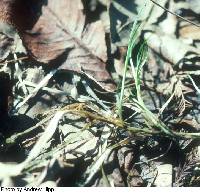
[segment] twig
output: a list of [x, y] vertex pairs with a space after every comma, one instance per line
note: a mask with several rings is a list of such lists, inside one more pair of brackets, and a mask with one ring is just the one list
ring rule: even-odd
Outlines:
[[31, 98], [35, 96], [38, 92], [38, 91], [44, 87], [57, 71], [58, 70], [53, 70], [49, 72], [44, 78], [37, 86], [38, 87], [35, 87], [33, 91], [26, 97], [25, 98], [24, 100], [15, 107], [15, 111], [17, 111]]
[[[47, 91], [54, 94], [65, 95], [69, 95], [69, 93], [65, 91], [60, 90], [53, 88], [46, 87], [42, 87], [41, 90]], [[23, 83], [27, 86], [31, 87], [36, 88], [38, 85], [34, 83], [29, 81], [23, 80]]]
[[200, 25], [193, 22], [177, 14], [162, 6], [158, 3], [153, 0], [150, 0], [150, 1], [159, 7], [173, 15], [174, 15], [182, 20], [183, 20], [199, 28], [200, 28]]
[[10, 63], [19, 61], [26, 60], [30, 57], [26, 56], [25, 57], [21, 57], [16, 59], [9, 60], [4, 62], [1, 62], [0, 65], [2, 65]]
[[196, 91], [200, 94], [200, 90], [193, 79], [189, 74], [188, 76], [192, 83]]
[[15, 134], [8, 138], [6, 138], [5, 142], [7, 146], [11, 145], [17, 142], [17, 140], [18, 140], [23, 137], [25, 136], [32, 131], [37, 128], [41, 126], [48, 121], [54, 116], [52, 113], [51, 115], [43, 119], [35, 125], [24, 131], [20, 133]]
[[[155, 160], [157, 160], [163, 157], [168, 153], [172, 146], [172, 142], [171, 142], [166, 151], [162, 154], [156, 157], [146, 160], [145, 162], [151, 162]], [[135, 165], [139, 165], [145, 163], [141, 161], [134, 164]]]

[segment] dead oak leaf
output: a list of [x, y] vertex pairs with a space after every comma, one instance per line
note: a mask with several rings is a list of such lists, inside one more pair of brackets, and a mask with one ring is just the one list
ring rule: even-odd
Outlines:
[[[9, 8], [8, 13], [4, 14], [8, 18], [9, 13], [12, 13], [10, 21], [15, 25], [29, 54], [36, 60], [40, 62], [47, 63], [55, 62], [57, 58], [62, 58], [59, 62], [63, 64], [58, 67], [61, 69], [71, 70], [79, 73], [83, 70], [87, 74], [94, 78], [98, 82], [107, 90], [113, 90], [115, 85], [111, 82], [111, 78], [109, 74], [106, 70], [107, 50], [105, 39], [105, 33], [102, 22], [98, 21], [90, 24], [86, 24], [86, 20], [81, 0], [61, 0], [35, 1], [31, 0], [32, 6], [24, 0], [1, 0], [4, 2], [11, 1], [12, 3]], [[21, 22], [21, 18], [25, 17]]]

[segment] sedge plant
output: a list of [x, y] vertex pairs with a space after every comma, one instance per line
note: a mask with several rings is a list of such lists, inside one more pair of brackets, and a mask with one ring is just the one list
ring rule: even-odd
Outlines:
[[[200, 138], [200, 133], [189, 133], [172, 131], [165, 123], [160, 120], [158, 116], [151, 112], [146, 106], [143, 100], [141, 93], [141, 74], [143, 67], [147, 60], [148, 56], [148, 48], [146, 39], [141, 45], [137, 52], [138, 53], [133, 52], [138, 40], [141, 29], [141, 25], [140, 23], [139, 25], [137, 21], [135, 21], [132, 28], [130, 35], [127, 53], [126, 56], [124, 70], [123, 75], [119, 100], [117, 104], [118, 114], [119, 118], [123, 121], [122, 115], [123, 111], [124, 97], [125, 84], [127, 71], [128, 71], [129, 67], [131, 67], [132, 74], [135, 84], [135, 90], [136, 92], [131, 96], [133, 105], [136, 107], [138, 112], [140, 112], [145, 121], [146, 126], [144, 129], [144, 133], [148, 133], [148, 129], [150, 131], [155, 131], [155, 133], [159, 132], [159, 135], [163, 135], [167, 137], [173, 138], [173, 139], [177, 137], [184, 138]], [[136, 60], [134, 61], [133, 53], [136, 54]], [[141, 133], [142, 130], [139, 129]], [[134, 133], [134, 128], [133, 131]]]

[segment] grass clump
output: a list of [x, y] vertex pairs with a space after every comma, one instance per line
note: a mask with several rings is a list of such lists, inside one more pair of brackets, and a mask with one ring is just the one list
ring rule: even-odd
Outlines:
[[[141, 28], [141, 24], [139, 24], [135, 21], [132, 28], [130, 35], [129, 43], [125, 61], [123, 77], [122, 78], [121, 88], [119, 100], [117, 104], [118, 114], [118, 115], [122, 120], [124, 98], [125, 86], [125, 84], [127, 71], [131, 68], [132, 74], [134, 80], [135, 86], [134, 88], [135, 92], [131, 94], [130, 99], [131, 97], [131, 101], [136, 108], [139, 113], [141, 114], [144, 119], [146, 127], [141, 129], [137, 128], [133, 128], [129, 127], [129, 131], [136, 132], [140, 132], [148, 134], [158, 134], [162, 136], [169, 137], [173, 139], [177, 138], [200, 138], [200, 133], [189, 133], [172, 131], [163, 121], [159, 119], [159, 117], [150, 111], [146, 106], [143, 100], [141, 93], [141, 74], [148, 57], [148, 50], [147, 41], [143, 39], [143, 43], [140, 46], [136, 54], [134, 51], [137, 49], [133, 49], [136, 47]], [[133, 54], [137, 56], [136, 57], [135, 62], [134, 59]]]

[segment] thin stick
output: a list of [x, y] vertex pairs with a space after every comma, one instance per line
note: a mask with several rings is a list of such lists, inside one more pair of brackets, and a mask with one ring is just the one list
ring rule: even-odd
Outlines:
[[3, 62], [0, 63], [0, 65], [2, 65], [14, 62], [24, 60], [26, 60], [30, 57], [26, 56], [24, 57], [23, 57], [15, 59], [10, 60]]
[[151, 2], [163, 9], [173, 15], [174, 15], [179, 18], [199, 28], [200, 28], [200, 25], [193, 22], [177, 14], [162, 6], [153, 0], [150, 0]]
[[28, 100], [36, 95], [38, 91], [44, 87], [57, 71], [57, 69], [55, 70], [53, 70], [49, 72], [37, 86], [38, 87], [35, 87], [33, 91], [26, 97], [25, 98], [21, 103], [17, 104], [16, 108], [15, 106], [15, 111], [18, 111]]

